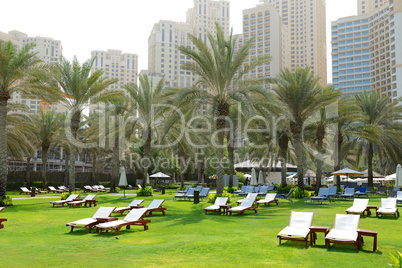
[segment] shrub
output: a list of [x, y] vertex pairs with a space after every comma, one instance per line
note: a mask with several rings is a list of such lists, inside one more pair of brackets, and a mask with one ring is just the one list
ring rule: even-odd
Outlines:
[[152, 187], [147, 187], [139, 189], [137, 191], [137, 196], [152, 196], [153, 192], [153, 191]]
[[237, 172], [237, 170], [235, 175], [239, 176], [238, 177], [238, 182], [244, 183], [246, 179], [245, 174], [241, 172]]
[[68, 198], [71, 194], [76, 194], [80, 195], [82, 193], [79, 191], [74, 191], [70, 193], [68, 192], [63, 192], [61, 195], [61, 199], [64, 200]]
[[374, 186], [373, 185], [373, 190], [374, 192], [378, 191], [378, 188]]
[[315, 187], [312, 185], [305, 185], [304, 189], [308, 191], [315, 191]]
[[115, 187], [115, 192], [119, 192], [120, 190], [120, 188], [119, 187]]
[[287, 187], [282, 187], [280, 184], [277, 188], [277, 193], [280, 194], [285, 194], [289, 193], [289, 192], [292, 188], [292, 186], [290, 185], [285, 186]]
[[5, 199], [1, 199], [0, 201], [0, 205], [12, 205], [12, 200], [11, 196], [6, 196], [6, 197]]
[[224, 190], [228, 192], [228, 193], [232, 193], [238, 190], [239, 189], [235, 186], [231, 187], [224, 187]]
[[296, 198], [309, 197], [310, 195], [310, 193], [306, 190], [303, 191], [303, 190], [298, 187], [296, 187], [292, 195], [292, 197]]
[[228, 197], [228, 203], [232, 202], [231, 201], [231, 198], [232, 194], [228, 193], [217, 194], [215, 193], [210, 193], [208, 196], [208, 202], [210, 203], [214, 203], [217, 197]]

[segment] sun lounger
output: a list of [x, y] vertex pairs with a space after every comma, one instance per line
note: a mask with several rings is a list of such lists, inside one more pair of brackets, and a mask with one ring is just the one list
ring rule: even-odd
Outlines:
[[31, 194], [31, 191], [29, 190], [25, 187], [20, 187], [21, 190], [20, 190], [19, 194], [21, 195], [23, 193], [27, 194]]
[[268, 186], [261, 186], [258, 192], [258, 196], [262, 196], [267, 194], [268, 192]]
[[345, 188], [345, 192], [339, 196], [342, 198], [354, 198], [355, 191], [354, 188]]
[[110, 218], [111, 213], [112, 213], [115, 208], [116, 207], [100, 207], [94, 214], [91, 218], [88, 218], [79, 220], [69, 223], [66, 224], [66, 226], [70, 226], [71, 227], [71, 231], [72, 233], [74, 228], [87, 228], [89, 229], [89, 233], [91, 233], [92, 229], [93, 226], [100, 222], [106, 221], [112, 219], [117, 219], [115, 218]]
[[189, 185], [187, 185], [185, 189], [186, 190], [178, 191], [178, 193], [183, 193], [181, 194], [186, 193], [187, 193], [187, 191], [191, 188], [193, 188]]
[[268, 185], [268, 192], [276, 190], [275, 189], [275, 185], [271, 184], [272, 185]]
[[97, 192], [98, 190], [88, 185], [84, 186], [84, 192]]
[[397, 198], [397, 203], [402, 203], [402, 191], [397, 191], [397, 195], [396, 200]]
[[96, 203], [97, 201], [93, 199], [97, 196], [95, 195], [87, 195], [83, 200], [73, 201], [67, 202], [70, 208], [71, 207], [75, 206], [80, 207], [83, 205], [81, 204], [85, 204], [86, 207], [88, 203], [93, 203], [96, 208]]
[[376, 193], [379, 194], [387, 194], [387, 188], [385, 186], [382, 186], [378, 187], [378, 189]]
[[204, 208], [205, 214], [207, 214], [207, 211], [216, 211], [220, 214], [219, 215], [221, 214], [221, 210], [220, 206], [222, 206], [226, 205], [228, 201], [228, 197], [217, 197], [213, 205], [207, 206], [209, 207]]
[[330, 245], [330, 243], [349, 244], [355, 245], [356, 250], [358, 250], [358, 232], [360, 216], [358, 215], [352, 215], [336, 214], [334, 228], [329, 231], [325, 238], [325, 242], [327, 249]]
[[106, 190], [105, 189], [100, 187], [101, 186], [95, 185], [93, 185], [92, 188], [93, 189], [99, 192], [106, 192]]
[[291, 202], [291, 203], [295, 203], [290, 199], [292, 198], [290, 198], [294, 190], [294, 188], [292, 188], [289, 192], [289, 193], [285, 195], [283, 194], [277, 194], [277, 196], [275, 197], [287, 200]]
[[68, 192], [69, 190], [67, 187], [62, 185], [63, 186], [58, 186], [58, 188], [64, 192]]
[[56, 188], [52, 186], [48, 186], [49, 190], [49, 192], [57, 193], [61, 193], [65, 191], [58, 189], [56, 189]]
[[179, 193], [174, 196], [173, 200], [178, 199], [186, 199], [190, 196], [193, 196], [194, 194], [194, 192], [195, 188], [191, 188], [186, 192], [188, 193]]
[[103, 230], [116, 230], [118, 236], [120, 229], [124, 226], [126, 226], [126, 229], [130, 229], [131, 224], [132, 225], [140, 225], [144, 226], [144, 230], [148, 230], [148, 228], [147, 224], [150, 223], [150, 220], [144, 220], [143, 218], [147, 212], [147, 208], [142, 208], [138, 209], [134, 209], [129, 212], [122, 220], [118, 220], [102, 223], [95, 226], [100, 234]]
[[152, 212], [159, 211], [160, 211], [164, 214], [162, 215], [166, 215], [165, 210], [168, 208], [163, 208], [162, 205], [165, 200], [166, 199], [154, 199], [146, 208], [150, 215], [152, 215]]
[[53, 208], [56, 205], [60, 205], [65, 206], [63, 205], [69, 202], [76, 201], [77, 201], [76, 199], [80, 196], [77, 194], [73, 194], [68, 197], [68, 198], [64, 200], [60, 200], [51, 202], [49, 203], [53, 204]]
[[358, 197], [365, 195], [366, 197], [368, 196], [367, 193], [367, 187], [358, 187], [358, 191], [355, 192], [355, 196]]
[[376, 216], [378, 219], [379, 215], [394, 215], [395, 219], [398, 214], [398, 216], [400, 215], [397, 207], [397, 199], [395, 198], [382, 198], [381, 201], [381, 206], [376, 212]]
[[276, 196], [277, 194], [275, 193], [267, 193], [264, 199], [259, 200], [256, 202], [258, 207], [259, 204], [264, 204], [270, 206], [270, 203], [276, 203], [278, 206], [278, 199], [277, 201]]
[[145, 201], [142, 199], [137, 199], [133, 200], [127, 207], [121, 207], [117, 208], [112, 212], [115, 213], [120, 213], [120, 215], [123, 215], [124, 212], [128, 210], [132, 210], [134, 208], [139, 206], [141, 206], [139, 205]]
[[[102, 186], [104, 185], [99, 185], [98, 187], [103, 190], [106, 191], [111, 189], [107, 187]], [[131, 186], [131, 188], [132, 188], [132, 187]]]
[[320, 188], [318, 194], [318, 195], [310, 197], [310, 204], [313, 201], [321, 202], [319, 203], [322, 204], [323, 200], [329, 200], [330, 204], [331, 202], [329, 198], [329, 188]]
[[253, 188], [255, 187], [250, 186], [246, 186], [243, 191], [243, 187], [242, 189], [242, 192], [238, 193], [238, 196], [246, 196], [250, 193], [253, 193]]
[[369, 204], [369, 199], [356, 199], [355, 197], [352, 207], [348, 208], [346, 211], [347, 214], [360, 214], [364, 216], [364, 214], [367, 210], [368, 202]]
[[254, 199], [254, 203], [257, 197], [258, 197], [258, 193], [248, 193], [246, 197], [243, 199], [237, 200], [236, 202], [237, 204], [241, 204], [246, 198], [250, 198]]
[[[4, 228], [4, 224], [2, 222], [6, 221], [8, 220], [4, 218], [0, 218], [0, 229], [3, 229]], [[4, 207], [0, 207], [0, 213], [3, 209], [4, 211]]]
[[308, 236], [310, 232], [310, 228], [311, 226], [314, 213], [312, 212], [296, 212], [292, 211], [290, 218], [289, 225], [280, 231], [277, 236], [279, 239], [279, 245], [281, 245], [281, 240], [306, 241], [305, 242], [306, 248], [308, 245]]
[[335, 186], [330, 186], [328, 187], [329, 191], [328, 197], [330, 201], [332, 201], [331, 198], [335, 198], [337, 195], [337, 187]]
[[253, 198], [245, 198], [241, 204], [240, 205], [240, 206], [235, 207], [228, 209], [229, 215], [232, 215], [232, 213], [240, 213], [244, 216], [245, 211], [248, 210], [254, 210], [256, 214], [257, 212], [257, 207], [253, 206], [253, 204], [255, 201], [255, 199]]

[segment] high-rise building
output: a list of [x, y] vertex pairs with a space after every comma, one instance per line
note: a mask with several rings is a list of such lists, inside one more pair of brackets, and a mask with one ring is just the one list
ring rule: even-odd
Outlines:
[[[42, 37], [30, 37], [26, 34], [18, 31], [9, 31], [8, 33], [4, 33], [0, 32], [0, 40], [5, 41], [11, 41], [15, 46], [18, 49], [30, 43], [34, 43], [36, 44], [34, 48], [32, 48], [32, 53], [36, 53], [36, 55], [43, 63], [50, 64], [54, 65], [60, 63], [60, 58], [62, 54], [62, 48], [61, 41], [52, 38]], [[38, 113], [42, 103], [40, 99], [31, 99], [23, 97], [20, 92], [14, 92], [10, 101], [16, 103], [21, 103], [27, 105], [32, 113]], [[56, 104], [51, 104], [45, 103], [48, 108], [53, 109], [57, 112], [65, 113], [66, 109], [62, 105]]]
[[265, 3], [249, 9], [243, 10], [243, 34], [237, 36], [239, 41], [237, 46], [240, 47], [254, 37], [255, 42], [250, 51], [249, 59], [246, 60], [246, 63], [250, 62], [260, 56], [267, 55], [271, 55], [271, 61], [267, 63], [263, 66], [259, 66], [247, 75], [251, 77], [273, 77], [279, 74], [280, 70], [285, 67], [290, 68], [290, 54], [288, 51], [288, 31], [286, 26], [282, 23], [282, 19], [278, 11], [270, 4]]
[[[370, 13], [366, 13], [356, 16], [341, 18], [331, 23], [332, 31], [332, 54], [333, 84], [336, 88], [340, 88], [344, 95], [352, 95], [361, 93], [364, 90], [371, 91], [375, 90], [380, 92], [382, 96], [389, 96], [395, 101], [402, 96], [402, 52], [402, 37], [395, 34], [402, 29], [402, 2], [391, 0], [389, 2], [372, 9]], [[372, 0], [368, 1], [359, 1], [359, 5], [363, 2], [370, 7], [383, 1]]]
[[327, 72], [326, 49], [326, 5], [325, 0], [260, 0], [261, 3], [266, 3], [270, 4], [276, 8], [282, 18], [282, 23], [288, 28], [289, 41], [288, 50], [290, 61], [290, 70], [294, 71], [296, 68], [310, 66], [315, 74], [321, 78], [320, 82], [322, 86], [327, 86]]
[[188, 37], [189, 33], [203, 40], [207, 43], [207, 33], [210, 32], [212, 34], [216, 33], [215, 23], [220, 24], [226, 35], [229, 35], [230, 29], [230, 20], [229, 1], [219, 0], [220, 1], [204, 0], [194, 0], [194, 7], [187, 11], [186, 23], [162, 20], [155, 24], [148, 39], [148, 72], [150, 76], [159, 75], [164, 75], [166, 85], [177, 87], [186, 87], [194, 84], [195, 79], [193, 74], [182, 69], [181, 66], [190, 59], [184, 55], [179, 50], [179, 46], [189, 46], [193, 48], [193, 44]]
[[136, 54], [124, 53], [124, 54], [119, 50], [112, 50], [102, 51], [96, 50], [91, 52], [91, 57], [94, 58], [95, 56], [95, 61], [91, 71], [95, 71], [100, 69], [104, 71], [103, 77], [107, 79], [113, 79], [117, 78], [119, 81], [109, 86], [105, 89], [106, 91], [113, 90], [124, 90], [123, 85], [130, 83], [137, 83], [138, 69], [138, 57]]
[[371, 13], [376, 9], [381, 8], [381, 7], [389, 4], [389, 0], [358, 0], [358, 15], [362, 15], [364, 14]]

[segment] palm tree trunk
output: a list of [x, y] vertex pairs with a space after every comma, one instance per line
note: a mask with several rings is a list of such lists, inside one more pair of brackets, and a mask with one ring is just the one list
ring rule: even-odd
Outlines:
[[72, 144], [71, 145], [70, 161], [69, 170], [69, 192], [71, 193], [75, 188], [75, 170], [76, 152], [76, 146]]
[[218, 139], [218, 146], [219, 146], [217, 155], [218, 159], [217, 174], [217, 194], [222, 194], [223, 192], [223, 181], [224, 169], [223, 165], [224, 161], [224, 150], [223, 146], [224, 142], [224, 138], [225, 134], [223, 130], [226, 126], [226, 122], [224, 118], [221, 118], [222, 116], [217, 119], [216, 125], [217, 123]]
[[227, 131], [227, 141], [228, 159], [229, 178], [229, 188], [233, 187], [233, 176], [235, 172], [234, 163], [234, 139], [233, 134], [231, 131]]
[[47, 171], [48, 153], [48, 147], [42, 147], [42, 181], [42, 188], [45, 189], [47, 188]]
[[368, 187], [373, 187], [373, 154], [374, 156], [373, 148], [373, 144], [370, 142], [369, 141], [368, 148], [368, 157], [367, 155], [368, 161]]
[[321, 183], [322, 171], [323, 161], [322, 157], [323, 149], [323, 140], [325, 136], [325, 130], [324, 126], [320, 125], [319, 125], [317, 129], [316, 135], [317, 143], [317, 153], [318, 151], [317, 159], [316, 178], [316, 193], [317, 195], [320, 187], [321, 189]]
[[201, 151], [202, 150], [198, 149], [197, 159], [197, 163], [198, 183], [201, 184], [202, 182], [202, 168], [203, 162], [201, 158], [202, 157], [201, 152]]
[[297, 162], [297, 169], [298, 187], [302, 190], [304, 190], [304, 186], [303, 175], [304, 171], [303, 166], [303, 159], [302, 140], [301, 133], [299, 132], [297, 132], [293, 134], [295, 146], [295, 150]]
[[66, 150], [65, 163], [65, 185], [67, 185], [69, 180], [69, 163], [70, 155]]
[[286, 179], [287, 171], [287, 155], [289, 139], [287, 135], [284, 134], [280, 136], [279, 141], [280, 152], [281, 170], [281, 185], [282, 187], [286, 187], [287, 185]]
[[[70, 193], [75, 190], [75, 165], [76, 155], [77, 149], [74, 143], [75, 142], [71, 142], [70, 166], [69, 169], [69, 189]], [[80, 122], [81, 115], [81, 111], [75, 111], [72, 116], [70, 126], [73, 137], [76, 140]]]
[[0, 200], [5, 199], [6, 195], [7, 178], [8, 172], [8, 163], [7, 146], [7, 135], [6, 131], [7, 111], [7, 101], [9, 97], [0, 95]]
[[96, 181], [96, 173], [97, 157], [97, 153], [95, 152], [93, 152], [92, 157], [93, 158], [92, 161], [92, 184], [97, 184]]
[[[335, 139], [336, 144], [335, 145], [335, 151], [334, 171], [337, 171], [341, 169], [341, 148], [343, 141], [343, 136], [340, 129], [341, 127], [342, 126], [338, 123]], [[340, 187], [340, 177], [339, 175], [335, 175], [335, 179], [337, 187]]]
[[113, 154], [112, 164], [111, 183], [110, 192], [116, 192], [116, 190], [115, 190], [118, 185], [119, 175], [119, 137], [116, 137], [114, 141]]
[[32, 183], [30, 175], [30, 165], [31, 157], [29, 154], [27, 157], [26, 175], [27, 185], [26, 185], [28, 188], [32, 186]]
[[151, 147], [152, 137], [152, 129], [149, 127], [146, 132], [145, 135], [144, 154], [144, 162], [143, 162], [145, 166], [144, 165], [143, 182], [143, 187], [145, 188], [147, 184], [147, 178], [148, 170], [150, 166], [151, 161], [150, 160]]

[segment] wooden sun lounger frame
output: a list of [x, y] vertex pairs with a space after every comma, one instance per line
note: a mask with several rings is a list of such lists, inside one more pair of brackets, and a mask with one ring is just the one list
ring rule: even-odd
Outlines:
[[[85, 205], [86, 208], [87, 206], [87, 204], [94, 204], [94, 207], [96, 207], [98, 202], [99, 201], [94, 199], [88, 200], [87, 200], [84, 198], [85, 199], [72, 201], [67, 202], [67, 204], [70, 208], [74, 206], [81, 207], [84, 203]], [[93, 198], [95, 198], [94, 196]]]
[[[308, 239], [310, 235], [310, 230], [305, 237], [297, 236], [282, 236], [278, 234], [277, 237], [278, 239], [279, 237], [279, 245], [281, 245], [281, 241], [284, 240], [299, 241], [303, 241], [305, 242], [305, 246], [308, 247]], [[291, 221], [292, 213], [289, 221], [290, 223]], [[310, 225], [311, 227], [311, 222]], [[312, 220], [311, 221], [312, 223]]]
[[[76, 225], [73, 223], [67, 223], [66, 226], [70, 226], [71, 227], [71, 231], [69, 232], [73, 232], [73, 229], [76, 228], [87, 228], [89, 229], [89, 233], [93, 232], [92, 231], [92, 227], [93, 227], [101, 222], [101, 220], [100, 222], [97, 218], [93, 218], [91, 219], [96, 219], [96, 222], [91, 223], [86, 225]], [[113, 211], [109, 214], [109, 218], [110, 216]], [[113, 218], [116, 219], [117, 221], [117, 218]]]
[[97, 228], [97, 231], [100, 235], [103, 229], [104, 230], [107, 232], [110, 230], [116, 230], [117, 234], [115, 235], [119, 235], [120, 229], [124, 226], [126, 226], [126, 230], [129, 230], [131, 226], [131, 225], [135, 225], [144, 226], [144, 231], [147, 230], [148, 230], [148, 228], [147, 224], [151, 222], [150, 220], [146, 220], [142, 218], [145, 217], [145, 216], [147, 212], [147, 210], [140, 219], [136, 221], [130, 221], [132, 222], [127, 221], [126, 223], [119, 224], [121, 225], [105, 228]]
[[53, 203], [56, 201], [49, 202], [53, 205], [54, 208], [56, 204], [59, 205], [59, 204], [62, 205], [63, 208], [65, 203], [66, 205], [69, 202], [75, 201], [79, 201], [83, 200], [79, 198], [79, 196], [78, 194], [77, 198], [76, 198], [72, 200], [68, 200], [68, 198], [64, 200], [59, 200], [64, 202]]
[[152, 215], [152, 212], [161, 211], [163, 215], [166, 215], [166, 212], [165, 211], [167, 208], [162, 207], [162, 205], [165, 201], [164, 199], [163, 201], [158, 208], [153, 208], [151, 209], [146, 207], [144, 208], [147, 208], [147, 213], [149, 213], [149, 215]]
[[245, 211], [250, 210], [254, 210], [256, 214], [257, 212], [258, 214], [257, 209], [258, 206], [254, 206], [254, 204], [256, 201], [256, 199], [254, 199], [253, 205], [249, 207], [245, 207], [244, 209], [240, 210], [236, 210], [232, 211], [232, 209], [229, 209], [228, 212], [231, 217], [233, 211], [233, 213], [239, 213], [241, 213], [243, 217], [245, 212]]
[[[123, 208], [117, 211], [116, 210], [111, 213], [120, 213], [120, 216], [122, 216], [124, 212], [128, 210], [130, 211], [134, 208], [138, 208], [138, 206], [132, 206], [124, 208]], [[143, 199], [138, 205], [142, 204], [144, 201]]]

